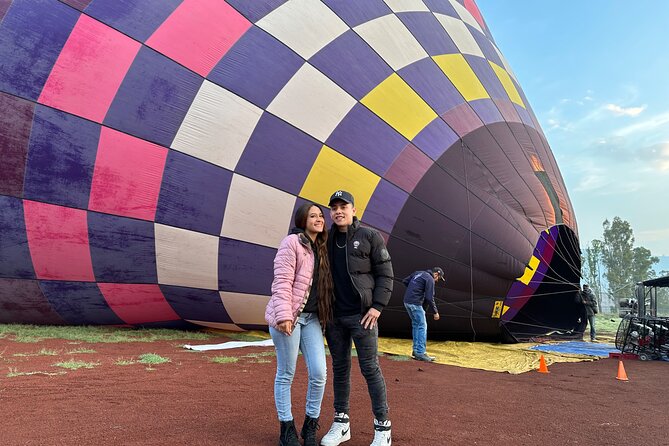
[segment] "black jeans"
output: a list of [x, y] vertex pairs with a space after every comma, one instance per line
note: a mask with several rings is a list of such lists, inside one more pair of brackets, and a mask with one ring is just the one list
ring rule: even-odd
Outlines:
[[361, 372], [366, 380], [372, 405], [372, 410], [377, 420], [383, 421], [388, 419], [388, 407], [385, 381], [378, 360], [378, 328], [364, 329], [360, 322], [362, 318], [361, 314], [335, 318], [327, 327], [326, 336], [333, 363], [333, 374], [334, 404], [335, 412], [349, 413], [350, 376], [351, 370], [351, 340], [355, 345]]

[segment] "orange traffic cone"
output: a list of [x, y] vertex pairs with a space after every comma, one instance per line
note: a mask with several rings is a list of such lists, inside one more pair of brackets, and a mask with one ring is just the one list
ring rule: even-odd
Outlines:
[[547, 367], [545, 359], [543, 355], [541, 355], [540, 358], [540, 364], [538, 369], [536, 370], [540, 373], [550, 373]]
[[622, 381], [628, 381], [628, 379], [622, 360], [619, 360], [618, 370], [617, 374], [616, 379]]

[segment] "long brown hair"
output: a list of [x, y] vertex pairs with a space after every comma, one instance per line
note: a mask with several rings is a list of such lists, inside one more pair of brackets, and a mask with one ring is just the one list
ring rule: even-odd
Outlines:
[[[328, 322], [332, 320], [333, 314], [332, 306], [333, 296], [333, 282], [330, 270], [329, 259], [327, 248], [328, 231], [324, 222], [323, 231], [317, 234], [316, 238], [313, 242], [319, 259], [317, 291], [318, 293], [318, 306], [319, 320], [324, 330]], [[297, 228], [306, 229], [306, 224], [310, 209], [315, 206], [322, 214], [324, 210], [317, 204], [310, 202], [302, 204], [297, 210], [294, 219], [294, 223]]]

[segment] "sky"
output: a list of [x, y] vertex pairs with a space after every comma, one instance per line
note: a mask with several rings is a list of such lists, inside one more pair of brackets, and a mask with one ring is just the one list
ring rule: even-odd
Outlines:
[[644, 246], [657, 256], [669, 256], [669, 0], [476, 0], [477, 4], [500, 50], [504, 54], [539, 121], [557, 160], [576, 214], [582, 248], [594, 239], [602, 239], [602, 221], [618, 216], [629, 222], [634, 232], [636, 246]]

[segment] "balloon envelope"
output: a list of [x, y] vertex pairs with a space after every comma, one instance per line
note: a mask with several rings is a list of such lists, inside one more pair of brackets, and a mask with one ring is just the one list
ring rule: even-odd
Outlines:
[[270, 291], [273, 258], [280, 241], [289, 231], [294, 210], [306, 200], [326, 205], [333, 190], [345, 189], [355, 194], [357, 215], [386, 238], [398, 281], [380, 324], [381, 333], [410, 336], [411, 326], [402, 304], [402, 278], [415, 270], [442, 266], [448, 281], [436, 291], [442, 320], [430, 322], [430, 333], [442, 337], [514, 339], [582, 329], [581, 308], [573, 299], [581, 270], [576, 221], [557, 163], [522, 90], [473, 0], [380, 1], [242, 0], [16, 0], [0, 3], [0, 160], [0, 322], [177, 326], [187, 323], [227, 329], [265, 328], [264, 309]]

